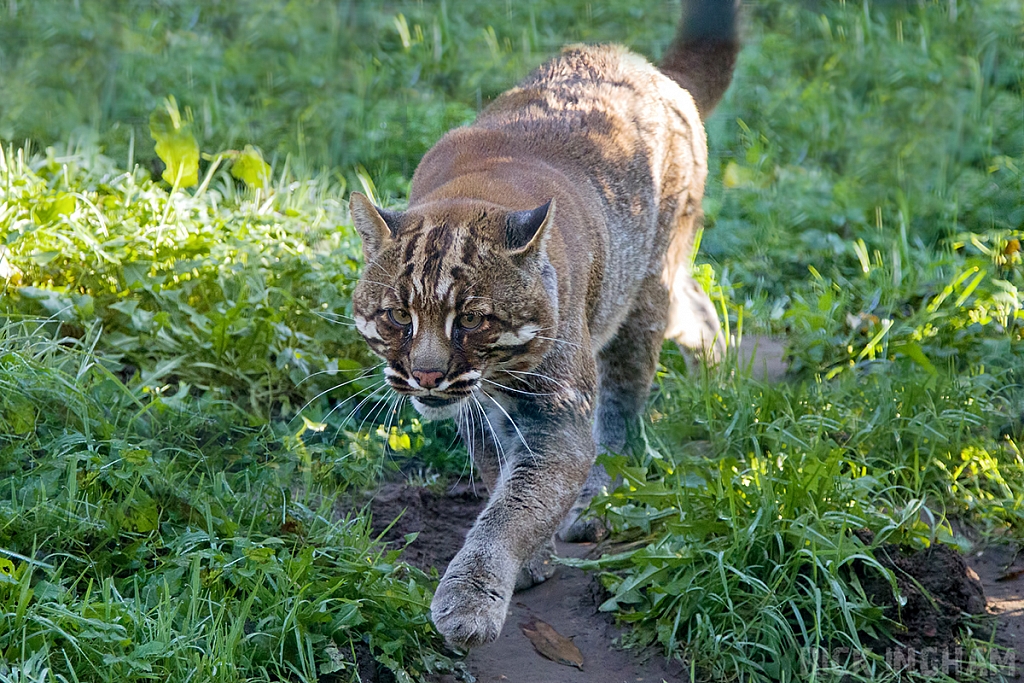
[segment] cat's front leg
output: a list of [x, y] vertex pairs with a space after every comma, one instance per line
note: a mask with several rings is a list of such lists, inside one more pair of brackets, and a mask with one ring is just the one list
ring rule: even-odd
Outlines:
[[469, 533], [463, 547], [450, 564], [436, 591], [431, 608], [434, 624], [451, 644], [466, 647], [477, 646], [494, 640], [500, 634], [520, 569], [550, 538], [578, 495], [595, 457], [595, 449], [590, 426], [590, 403], [577, 395], [575, 400], [510, 402], [499, 411], [489, 411], [481, 414], [498, 445], [500, 473], [492, 490], [488, 504]]

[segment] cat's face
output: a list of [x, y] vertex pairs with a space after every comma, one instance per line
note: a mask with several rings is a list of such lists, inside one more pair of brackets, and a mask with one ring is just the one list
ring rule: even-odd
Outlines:
[[351, 202], [353, 220], [362, 237], [366, 267], [352, 297], [356, 326], [374, 352], [386, 361], [385, 376], [395, 392], [412, 397], [413, 406], [427, 419], [452, 418], [473, 393], [506, 372], [527, 372], [535, 368], [552, 344], [557, 320], [557, 292], [553, 271], [544, 254], [544, 234], [554, 212], [549, 204], [532, 211], [509, 212], [483, 205], [451, 204], [402, 213], [378, 211], [365, 196], [354, 192]]

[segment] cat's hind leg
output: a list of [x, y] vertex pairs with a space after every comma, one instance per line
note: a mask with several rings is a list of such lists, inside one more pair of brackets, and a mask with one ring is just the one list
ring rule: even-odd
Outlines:
[[716, 309], [705, 291], [691, 276], [688, 264], [680, 264], [671, 275], [668, 312], [668, 322], [665, 332], [665, 338], [670, 339], [710, 363], [718, 363], [725, 354], [725, 343]]

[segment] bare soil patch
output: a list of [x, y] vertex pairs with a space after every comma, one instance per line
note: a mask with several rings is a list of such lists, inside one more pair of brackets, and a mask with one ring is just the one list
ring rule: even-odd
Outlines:
[[[597, 611], [603, 591], [594, 578], [577, 569], [560, 565], [551, 579], [514, 597], [504, 629], [496, 642], [471, 651], [465, 660], [470, 672], [482, 683], [513, 681], [520, 683], [629, 683], [685, 680], [686, 674], [679, 662], [668, 662], [656, 652], [636, 653], [617, 648], [613, 643], [622, 632], [611, 616]], [[979, 637], [986, 638], [984, 621], [970, 621], [970, 615], [991, 614], [998, 618], [997, 644], [1024, 653], [1024, 557], [1014, 565], [1015, 554], [1012, 548], [995, 547], [966, 559], [949, 546], [937, 545], [919, 552], [907, 552], [888, 544], [875, 554], [881, 564], [894, 571], [903, 604], [899, 604], [889, 583], [874, 570], [862, 569], [859, 577], [872, 603], [885, 606], [886, 616], [898, 624], [892, 631], [900, 647], [953, 649], [969, 623]], [[402, 560], [427, 571], [435, 569], [440, 576], [463, 543], [466, 534], [487, 500], [481, 486], [463, 483], [449, 489], [427, 488], [393, 483], [382, 486], [371, 502], [374, 530], [395, 547], [406, 546]], [[520, 628], [538, 620], [549, 624], [560, 634], [572, 640], [584, 657], [582, 670], [543, 658]], [[583, 557], [594, 550], [593, 544], [558, 544], [557, 550], [560, 556]], [[895, 644], [879, 641], [868, 644], [878, 652]], [[417, 534], [411, 544], [406, 540], [410, 534]], [[992, 593], [986, 604], [986, 590]]]
[[[858, 567], [860, 581], [872, 603], [885, 606], [885, 616], [897, 624], [892, 635], [904, 646], [915, 648], [930, 647], [947, 647], [956, 643], [970, 615], [985, 614], [986, 602], [982, 584], [976, 573], [968, 567], [963, 557], [949, 546], [937, 544], [917, 552], [906, 552], [894, 545], [888, 544], [876, 549], [875, 556], [880, 564], [893, 572], [902, 602], [897, 599], [891, 584], [876, 571], [865, 569], [864, 564]], [[873, 646], [884, 649], [889, 643], [877, 642]]]
[[986, 612], [994, 617], [993, 630], [975, 630], [980, 638], [993, 640], [995, 644], [1013, 651], [1016, 666], [1015, 679], [1019, 680], [1024, 672], [1024, 602], [1024, 555], [1016, 544], [996, 544], [981, 548], [967, 556], [966, 561], [969, 566], [979, 577], [986, 595]]
[[[497, 641], [470, 652], [466, 660], [467, 667], [480, 682], [511, 681], [518, 683], [625, 683], [675, 681], [681, 678], [681, 667], [652, 653], [637, 654], [616, 648], [612, 643], [621, 631], [610, 616], [596, 611], [600, 601], [600, 587], [592, 577], [575, 568], [560, 566], [548, 581], [514, 596], [505, 626]], [[374, 528], [379, 534], [398, 517], [383, 538], [401, 548], [408, 534], [418, 534], [402, 555], [404, 561], [427, 571], [434, 567], [440, 575], [462, 545], [466, 533], [486, 502], [482, 490], [465, 483], [446, 491], [388, 483], [375, 495], [371, 504]], [[583, 656], [582, 670], [546, 659], [537, 652], [520, 627], [538, 620], [550, 624], [558, 633], [572, 640]], [[556, 551], [563, 556], [583, 556], [593, 548], [592, 544], [559, 544]]]
[[[481, 683], [512, 681], [524, 683], [627, 683], [684, 680], [686, 674], [678, 662], [666, 662], [657, 652], [636, 653], [619, 649], [613, 644], [622, 631], [609, 615], [597, 611], [603, 592], [594, 578], [575, 568], [560, 566], [550, 580], [514, 597], [504, 630], [496, 642], [469, 652], [465, 664]], [[970, 564], [980, 569], [977, 574], [959, 553], [947, 546], [937, 545], [919, 552], [905, 552], [895, 546], [884, 546], [876, 555], [880, 563], [894, 571], [903, 604], [898, 604], [890, 584], [875, 571], [863, 569], [859, 578], [873, 604], [885, 605], [886, 615], [898, 624], [893, 634], [904, 648], [954, 648], [971, 616], [987, 612], [1000, 617], [997, 644], [1024, 652], [1024, 560], [1008, 568], [1015, 555], [1008, 549], [992, 549], [970, 558]], [[408, 534], [417, 534], [402, 555], [405, 561], [427, 571], [435, 568], [440, 576], [461, 546], [466, 533], [486, 502], [482, 489], [464, 483], [447, 490], [387, 483], [374, 497], [371, 506], [376, 532], [386, 532], [383, 539], [397, 547], [406, 546]], [[544, 658], [535, 649], [520, 627], [538, 620], [549, 624], [560, 634], [572, 640], [584, 657], [582, 671]], [[582, 557], [594, 550], [593, 544], [557, 544], [560, 556]], [[869, 644], [878, 652], [894, 644], [880, 641]], [[984, 622], [973, 621], [974, 632], [983, 637]], [[994, 593], [986, 606], [984, 582]]]
[[371, 505], [373, 530], [378, 534], [389, 529], [382, 539], [394, 547], [404, 547], [408, 534], [419, 534], [405, 549], [400, 559], [426, 572], [435, 567], [441, 575], [450, 561], [462, 546], [465, 536], [486, 503], [486, 494], [482, 485], [460, 484], [447, 490], [386, 483], [374, 496]]

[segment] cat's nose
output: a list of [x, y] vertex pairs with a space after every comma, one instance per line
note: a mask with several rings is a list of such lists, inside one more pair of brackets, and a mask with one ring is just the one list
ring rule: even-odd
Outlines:
[[428, 389], [431, 389], [436, 387], [444, 376], [444, 372], [439, 371], [412, 370], [412, 374], [421, 387]]

